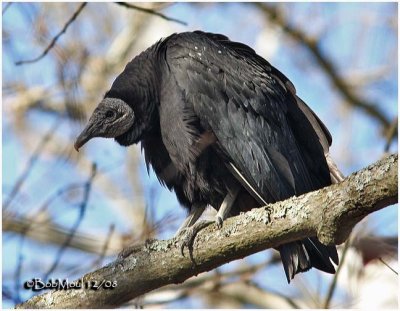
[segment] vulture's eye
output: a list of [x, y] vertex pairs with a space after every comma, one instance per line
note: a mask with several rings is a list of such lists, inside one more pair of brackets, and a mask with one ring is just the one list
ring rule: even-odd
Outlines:
[[106, 118], [113, 118], [115, 116], [115, 112], [111, 110], [108, 110], [105, 114]]

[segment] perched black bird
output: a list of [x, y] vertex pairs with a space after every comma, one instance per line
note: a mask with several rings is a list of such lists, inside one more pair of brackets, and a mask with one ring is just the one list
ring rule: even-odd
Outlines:
[[[341, 180], [342, 176], [329, 156], [329, 148], [332, 138], [326, 127], [307, 105], [297, 96], [293, 84], [280, 72], [246, 45], [231, 41], [224, 35], [196, 31], [171, 35], [152, 46], [132, 60], [118, 77], [93, 113], [87, 126], [76, 140], [75, 146], [77, 150], [92, 137], [113, 137], [120, 145], [127, 146], [141, 142], [147, 167], [151, 165], [161, 183], [175, 192], [180, 203], [191, 211], [180, 231], [192, 228], [196, 232], [200, 227], [197, 221], [207, 205], [213, 206], [218, 212], [216, 221], [220, 226], [225, 218], [261, 206], [324, 187]], [[296, 273], [307, 271], [312, 267], [334, 274], [335, 270], [331, 260], [338, 265], [338, 257], [335, 246], [324, 246], [315, 237], [278, 246], [289, 283]]]

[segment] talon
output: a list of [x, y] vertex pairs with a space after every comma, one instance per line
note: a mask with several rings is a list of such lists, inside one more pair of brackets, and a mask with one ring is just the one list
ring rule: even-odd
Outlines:
[[218, 229], [221, 229], [223, 224], [223, 219], [219, 216], [218, 215], [215, 222], [216, 224]]
[[182, 256], [185, 257], [184, 252], [185, 247], [187, 247], [189, 251], [189, 255], [190, 253], [190, 244], [189, 237], [189, 233], [185, 235], [182, 242], [180, 247], [181, 253]]
[[182, 256], [184, 256], [184, 248], [186, 247], [188, 248], [189, 256], [191, 260], [194, 264], [196, 264], [193, 257], [193, 246], [195, 238], [200, 231], [207, 226], [212, 223], [214, 222], [210, 221], [202, 220], [204, 221], [199, 222], [188, 228], [186, 228], [184, 237], [180, 248]]

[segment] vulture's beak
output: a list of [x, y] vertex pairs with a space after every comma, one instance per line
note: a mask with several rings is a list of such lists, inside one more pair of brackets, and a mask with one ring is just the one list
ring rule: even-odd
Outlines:
[[76, 151], [79, 151], [79, 148], [83, 146], [84, 144], [92, 138], [95, 137], [95, 127], [93, 123], [89, 123], [79, 136], [77, 138], [75, 142], [74, 147]]

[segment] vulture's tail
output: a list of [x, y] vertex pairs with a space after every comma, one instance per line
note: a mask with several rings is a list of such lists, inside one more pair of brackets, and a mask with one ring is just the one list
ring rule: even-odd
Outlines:
[[333, 274], [335, 273], [335, 269], [331, 261], [331, 260], [337, 265], [339, 261], [337, 251], [335, 245], [329, 246], [323, 245], [317, 238], [313, 237], [298, 241], [297, 241], [282, 245], [278, 247], [288, 282], [289, 283], [297, 273], [304, 272], [313, 267], [325, 272]]

